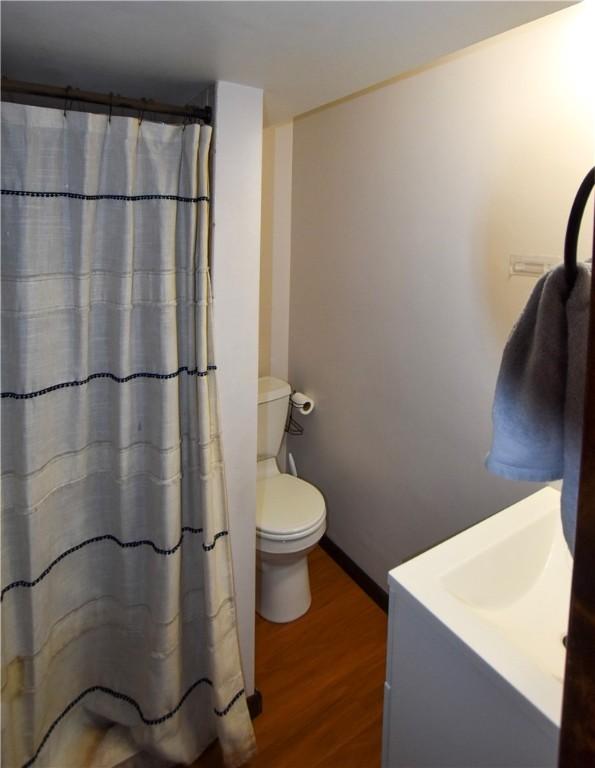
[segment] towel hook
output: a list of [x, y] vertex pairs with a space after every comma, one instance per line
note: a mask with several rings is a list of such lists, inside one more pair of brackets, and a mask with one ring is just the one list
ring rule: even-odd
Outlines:
[[591, 191], [595, 185], [595, 166], [587, 174], [583, 180], [576, 194], [570, 213], [566, 232], [564, 250], [564, 261], [565, 275], [569, 293], [576, 279], [577, 273], [577, 247], [581, 221], [585, 207]]

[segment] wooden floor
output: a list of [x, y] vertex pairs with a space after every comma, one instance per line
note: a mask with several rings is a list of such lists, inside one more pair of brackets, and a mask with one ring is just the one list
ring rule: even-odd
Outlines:
[[[256, 616], [256, 686], [263, 694], [263, 712], [254, 722], [259, 753], [246, 768], [380, 768], [381, 732], [387, 622], [386, 614], [318, 547], [310, 556], [312, 607], [304, 617], [288, 624], [272, 624]], [[212, 747], [194, 764], [194, 768], [220, 768], [222, 763], [217, 747]]]

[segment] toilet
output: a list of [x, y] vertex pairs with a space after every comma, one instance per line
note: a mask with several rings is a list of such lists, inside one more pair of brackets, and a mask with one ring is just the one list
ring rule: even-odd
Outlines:
[[257, 575], [256, 610], [264, 618], [273, 622], [281, 623], [293, 621], [308, 611], [311, 601], [308, 566], [308, 556], [326, 530], [326, 512], [324, 498], [318, 489], [303, 480], [280, 471], [277, 458], [283, 440], [291, 392], [290, 384], [273, 377], [259, 378], [258, 400], [257, 506], [256, 511], [256, 553]]

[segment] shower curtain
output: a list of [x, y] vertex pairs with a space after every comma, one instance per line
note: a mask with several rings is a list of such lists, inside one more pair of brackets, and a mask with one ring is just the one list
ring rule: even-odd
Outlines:
[[210, 126], [172, 126], [125, 118], [4, 104], [2, 126], [2, 766], [72, 767], [190, 763], [218, 736], [228, 765], [239, 765], [251, 755], [254, 745], [239, 656], [212, 344], [208, 268], [209, 156]]

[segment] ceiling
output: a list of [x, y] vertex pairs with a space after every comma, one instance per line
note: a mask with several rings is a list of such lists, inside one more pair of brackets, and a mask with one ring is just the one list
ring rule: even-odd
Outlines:
[[428, 63], [441, 56], [573, 4], [569, 2], [514, 1], [410, 2], [174, 2], [24, 2], [4, 0], [1, 5], [2, 25], [2, 74], [13, 79], [142, 97], [183, 104], [195, 97], [209, 81], [226, 80], [265, 89], [265, 124], [275, 124]]

